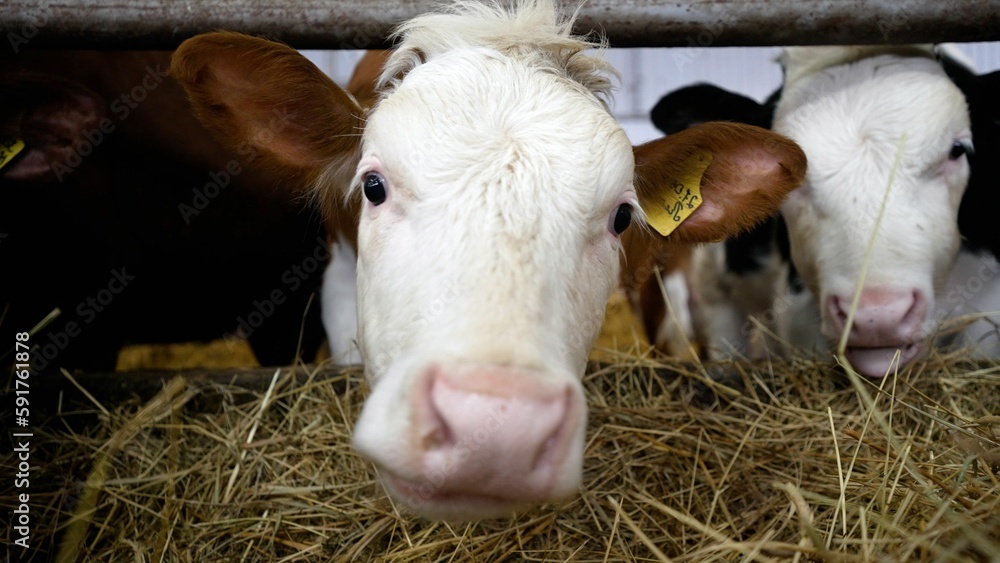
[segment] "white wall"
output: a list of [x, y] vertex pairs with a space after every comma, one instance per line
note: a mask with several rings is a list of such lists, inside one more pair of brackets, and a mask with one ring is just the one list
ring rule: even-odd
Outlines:
[[[608, 55], [611, 61], [622, 73], [622, 82], [615, 96], [614, 112], [634, 143], [640, 143], [661, 136], [648, 119], [649, 111], [662, 96], [675, 89], [698, 82], [708, 82], [749, 96], [762, 101], [781, 84], [781, 71], [775, 60], [779, 51], [777, 47], [715, 47], [711, 48], [666, 48], [610, 49]], [[358, 51], [305, 51], [306, 55], [339, 83], [345, 84], [362, 52]], [[971, 58], [982, 73], [1000, 69], [1000, 42], [983, 43], [961, 43], [956, 46]]]
[[[635, 144], [661, 136], [648, 120], [648, 113], [661, 97], [672, 90], [698, 82], [708, 82], [762, 101], [780, 86], [782, 77], [779, 65], [775, 61], [780, 51], [778, 47], [759, 47], [751, 48], [728, 47], [718, 48], [621, 49], [611, 53], [612, 60], [623, 74], [623, 85], [616, 97], [615, 113]], [[975, 63], [980, 72], [985, 73], [1000, 69], [1000, 42], [955, 44]]]

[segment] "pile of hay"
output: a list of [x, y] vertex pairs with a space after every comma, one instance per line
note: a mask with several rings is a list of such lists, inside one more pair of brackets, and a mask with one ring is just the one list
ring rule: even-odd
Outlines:
[[[366, 391], [358, 370], [286, 369], [247, 403], [229, 386], [171, 381], [158, 396], [141, 404], [94, 407], [99, 422], [82, 429], [70, 426], [64, 413], [35, 431], [32, 484], [32, 546], [27, 553], [5, 541], [8, 555], [43, 561], [60, 550], [68, 561], [643, 561], [782, 560], [874, 561], [996, 561], [1000, 547], [1000, 366], [975, 364], [955, 356], [935, 358], [881, 382], [853, 380], [834, 364], [803, 360], [697, 366], [634, 357], [588, 371], [585, 381], [590, 408], [583, 491], [562, 505], [541, 507], [505, 520], [471, 523], [431, 523], [400, 512], [378, 488], [372, 467], [352, 450], [348, 440]], [[16, 503], [7, 479], [1, 501], [5, 508]], [[13, 467], [10, 451], [3, 453], [5, 467]]]

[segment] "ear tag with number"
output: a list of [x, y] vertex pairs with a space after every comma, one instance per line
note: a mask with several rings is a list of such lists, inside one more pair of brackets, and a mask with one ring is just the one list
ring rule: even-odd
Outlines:
[[687, 159], [684, 165], [684, 171], [670, 186], [666, 186], [658, 192], [640, 202], [646, 215], [648, 224], [663, 236], [668, 236], [685, 220], [695, 211], [702, 202], [700, 190], [700, 185], [703, 174], [712, 161], [713, 155], [706, 151], [699, 151]]
[[14, 139], [0, 138], [0, 169], [4, 168], [15, 157], [24, 149], [25, 145], [23, 141], [19, 139]]

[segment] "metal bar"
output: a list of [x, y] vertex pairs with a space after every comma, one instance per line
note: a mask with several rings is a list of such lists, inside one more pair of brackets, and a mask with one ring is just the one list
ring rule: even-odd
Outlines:
[[[813, 44], [861, 44], [999, 40], [1000, 36], [1000, 2], [994, 0], [931, 1], [916, 0], [586, 0], [581, 7], [577, 27], [578, 34], [601, 28], [615, 47], [688, 47]], [[440, 0], [293, 0], [274, 4], [263, 0], [5, 0], [0, 6], [0, 28], [4, 40], [0, 50], [31, 48], [172, 48], [191, 35], [211, 30], [230, 29], [282, 40], [298, 48], [351, 49], [385, 46], [385, 38], [396, 24], [434, 8]], [[571, 10], [580, 0], [561, 0]]]

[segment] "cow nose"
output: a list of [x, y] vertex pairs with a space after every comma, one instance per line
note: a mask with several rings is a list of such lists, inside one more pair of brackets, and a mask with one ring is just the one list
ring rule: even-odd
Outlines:
[[[574, 462], [573, 446], [585, 418], [581, 393], [569, 382], [557, 384], [540, 377], [541, 373], [515, 367], [487, 366], [452, 371], [443, 366], [429, 368], [424, 389], [414, 399], [415, 414], [412, 450], [421, 462], [423, 476], [433, 489], [422, 493], [442, 497], [465, 495], [532, 502], [543, 502], [571, 494], [578, 484], [579, 477], [566, 481], [567, 462]], [[573, 489], [563, 491], [569, 483]]]
[[[877, 287], [863, 290], [860, 297], [848, 338], [848, 345], [867, 348], [900, 346], [919, 340], [920, 331], [927, 314], [927, 300], [920, 291], [913, 289]], [[837, 337], [843, 333], [846, 323], [852, 299], [850, 295], [831, 295], [827, 301], [827, 313]]]

